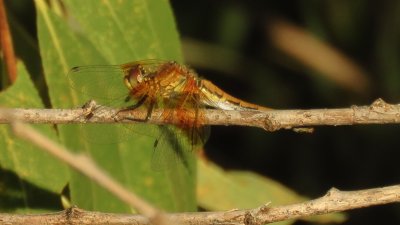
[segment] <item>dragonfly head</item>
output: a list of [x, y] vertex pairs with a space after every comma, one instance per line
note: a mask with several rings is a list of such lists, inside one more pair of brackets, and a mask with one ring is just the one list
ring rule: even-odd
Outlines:
[[130, 89], [132, 89], [138, 84], [142, 82], [143, 82], [143, 78], [144, 70], [142, 66], [138, 64], [139, 65], [134, 66], [129, 70], [127, 75], [124, 78], [124, 82], [126, 86]]

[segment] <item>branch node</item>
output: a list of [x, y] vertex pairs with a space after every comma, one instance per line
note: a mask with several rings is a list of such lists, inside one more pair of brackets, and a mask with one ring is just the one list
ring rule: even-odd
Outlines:
[[256, 209], [256, 214], [261, 213], [265, 213], [269, 211], [270, 209], [269, 204], [270, 206], [271, 202], [269, 202], [265, 203], [265, 204], [261, 206]]
[[245, 225], [257, 225], [258, 223], [256, 221], [256, 217], [250, 212], [252, 211], [247, 211], [244, 216], [244, 221], [243, 221]]
[[263, 127], [263, 129], [267, 131], [272, 132], [276, 131], [282, 128], [280, 123], [273, 118], [273, 116], [267, 115], [264, 120]]
[[82, 116], [85, 118], [85, 122], [86, 121], [94, 116], [95, 109], [99, 107], [95, 101], [94, 100], [90, 100], [87, 102], [81, 107], [83, 110]]
[[96, 108], [97, 107], [99, 106], [96, 101], [91, 99], [92, 100], [90, 100], [84, 104], [81, 108], [85, 110], [85, 111], [87, 110], [89, 112], [93, 112]]
[[67, 209], [66, 208], [64, 215], [67, 222], [66, 224], [73, 224], [72, 221], [74, 219], [78, 219], [84, 214], [84, 210], [80, 209], [75, 205], [71, 207]]
[[333, 187], [329, 190], [328, 191], [325, 195], [325, 197], [330, 197], [335, 195], [340, 192], [340, 190], [334, 187]]
[[380, 112], [384, 111], [388, 111], [388, 110], [392, 109], [392, 105], [385, 102], [382, 98], [379, 98], [377, 99], [371, 104], [369, 108], [374, 111]]

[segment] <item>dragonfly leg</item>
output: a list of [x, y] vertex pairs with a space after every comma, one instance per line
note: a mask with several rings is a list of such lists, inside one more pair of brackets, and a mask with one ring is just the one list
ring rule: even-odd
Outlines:
[[[146, 116], [144, 119], [134, 118], [130, 118], [128, 117], [123, 119], [126, 119], [139, 122], [146, 122], [150, 119], [155, 103], [155, 101], [150, 101], [150, 103], [147, 111]], [[119, 111], [118, 113], [120, 112], [133, 110], [139, 107], [144, 103], [147, 98], [147, 95], [146, 95], [136, 104], [128, 107]]]
[[[121, 112], [128, 111], [136, 109], [143, 105], [143, 104], [146, 100], [148, 96], [149, 95], [144, 95], [138, 102], [133, 105], [132, 105], [118, 111]], [[130, 97], [127, 97], [128, 98], [124, 100], [126, 101], [129, 101]]]
[[146, 117], [145, 121], [148, 121], [150, 118], [154, 108], [155, 102], [153, 101], [152, 100], [148, 108]]
[[192, 151], [194, 150], [196, 144], [199, 143], [199, 135], [201, 135], [197, 132], [199, 132], [198, 127], [199, 129], [199, 107], [194, 107], [195, 109], [194, 122], [193, 120], [192, 126], [190, 130], [191, 136], [190, 142]]
[[[133, 105], [129, 106], [125, 108], [121, 109], [116, 113], [115, 118], [118, 118], [118, 114], [122, 112], [125, 112], [137, 109], [138, 108], [143, 105], [146, 100], [148, 96], [146, 95], [144, 95], [138, 102]], [[127, 117], [126, 117], [122, 119], [126, 119], [136, 121], [143, 121], [143, 119], [135, 119]], [[130, 99], [129, 95], [125, 100], [126, 102], [130, 100]]]

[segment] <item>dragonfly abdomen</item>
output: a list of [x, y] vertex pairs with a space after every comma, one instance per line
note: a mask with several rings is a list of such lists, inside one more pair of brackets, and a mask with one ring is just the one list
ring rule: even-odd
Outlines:
[[206, 96], [203, 100], [203, 104], [208, 106], [225, 110], [269, 110], [269, 108], [247, 102], [234, 97], [225, 92], [209, 81], [207, 80], [202, 80], [200, 87], [202, 94]]

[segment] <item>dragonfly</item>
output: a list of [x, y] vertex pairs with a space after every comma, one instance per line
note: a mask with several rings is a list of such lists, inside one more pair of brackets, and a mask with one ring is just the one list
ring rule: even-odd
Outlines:
[[[155, 110], [162, 110], [161, 117], [166, 124], [176, 121], [173, 125], [168, 126], [162, 125], [162, 133], [155, 141], [154, 148], [155, 152], [165, 152], [164, 147], [169, 144], [173, 146], [173, 150], [179, 152], [196, 150], [201, 148], [208, 139], [209, 127], [205, 125], [204, 117], [202, 109], [209, 108], [227, 110], [268, 110], [268, 108], [241, 100], [227, 93], [209, 81], [200, 77], [194, 70], [187, 66], [173, 61], [151, 60], [144, 60], [118, 65], [80, 66], [72, 68], [68, 75], [74, 89], [94, 99], [99, 103], [114, 107], [120, 107], [122, 111], [136, 110], [142, 108], [147, 109], [147, 116], [138, 122], [146, 123]], [[107, 87], [105, 91], [98, 92], [98, 87]], [[182, 142], [188, 142], [189, 146], [183, 147]], [[134, 123], [128, 126], [135, 126]]]

